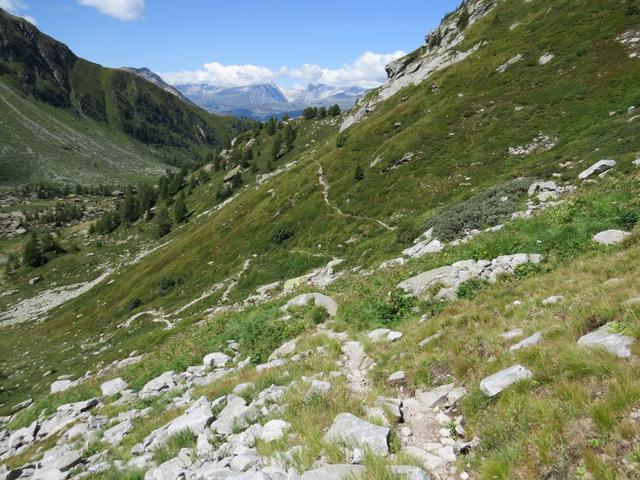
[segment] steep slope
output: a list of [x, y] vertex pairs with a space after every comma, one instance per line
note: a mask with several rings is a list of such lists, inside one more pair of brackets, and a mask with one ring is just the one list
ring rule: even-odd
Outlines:
[[158, 75], [153, 72], [149, 69], [145, 67], [141, 68], [127, 67], [122, 67], [121, 70], [127, 71], [131, 73], [135, 74], [143, 78], [157, 86], [167, 92], [170, 93], [179, 98], [186, 103], [191, 103], [182, 93], [172, 86], [167, 83]]
[[[2, 397], [7, 412], [30, 396], [37, 401], [10, 419], [13, 442], [37, 430], [18, 450], [9, 445], [7, 459], [16, 467], [38, 458], [37, 448], [53, 441], [48, 429], [69, 410], [91, 408], [83, 404], [56, 410], [62, 404], [98, 397], [106, 404], [94, 410], [125, 430], [117, 447], [93, 442], [108, 435], [79, 414], [71, 419], [88, 427], [76, 445], [82, 468], [104, 462], [97, 452], [124, 463], [106, 467], [103, 479], [124, 474], [123, 469], [205, 476], [202, 469], [248, 470], [257, 478], [278, 478], [324, 467], [301, 478], [327, 478], [329, 466], [374, 479], [390, 479], [387, 465], [419, 465], [436, 478], [569, 478], [637, 478], [640, 400], [637, 268], [640, 172], [636, 82], [640, 69], [631, 39], [637, 37], [640, 9], [622, 8], [617, 0], [587, 3], [574, 0], [465, 2], [471, 20], [466, 26], [464, 8], [447, 17], [465, 36], [453, 50], [473, 53], [378, 102], [341, 134], [335, 119], [290, 122], [298, 131], [291, 151], [271, 150], [288, 126], [244, 133], [223, 157], [228, 169], [209, 167], [199, 186], [184, 189], [191, 219], [161, 240], [152, 239], [152, 224], [141, 223], [89, 241], [82, 251], [58, 258], [35, 271], [24, 267], [5, 281], [2, 318], [0, 346], [5, 353]], [[41, 307], [66, 284], [73, 292], [99, 279], [93, 288], [51, 310]], [[496, 394], [488, 377], [515, 366], [521, 381]], [[362, 438], [336, 435], [350, 424], [371, 434], [374, 453], [350, 448]], [[132, 390], [115, 401], [99, 390], [103, 381], [121, 376]], [[584, 345], [605, 334], [624, 345], [623, 356]], [[311, 298], [329, 309], [285, 307], [298, 292], [327, 294]], [[621, 243], [605, 246], [593, 240], [596, 234], [613, 229], [632, 233]], [[55, 377], [71, 375], [66, 392], [46, 395]], [[14, 321], [27, 310], [44, 322]], [[601, 175], [581, 173], [603, 159]], [[195, 461], [182, 447], [204, 452]], [[151, 404], [150, 416], [130, 420]], [[348, 413], [372, 422], [364, 424], [342, 414]], [[46, 279], [30, 286], [34, 273]], [[409, 57], [424, 55], [424, 46]]]
[[194, 156], [226, 143], [246, 126], [236, 119], [214, 117], [195, 107], [184, 103], [136, 75], [124, 71], [107, 69], [77, 57], [64, 45], [41, 33], [29, 22], [0, 11], [0, 87], [2, 116], [5, 126], [1, 132], [3, 147], [0, 157], [3, 184], [55, 177], [68, 181], [121, 180], [118, 174], [155, 173], [164, 169], [167, 164], [194, 161]]

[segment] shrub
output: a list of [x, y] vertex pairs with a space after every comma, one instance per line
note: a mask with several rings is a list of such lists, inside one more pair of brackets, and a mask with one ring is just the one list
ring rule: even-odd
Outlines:
[[161, 238], [170, 233], [172, 227], [168, 212], [164, 206], [158, 209], [155, 217], [156, 231], [157, 236]]
[[399, 320], [410, 311], [414, 304], [415, 298], [407, 294], [400, 290], [395, 290], [391, 292], [388, 300], [384, 301], [380, 299], [374, 299], [372, 303], [373, 311], [375, 317], [379, 324], [386, 326], [396, 323]]
[[282, 224], [276, 225], [272, 231], [271, 239], [274, 244], [281, 244], [293, 237], [294, 233], [293, 227], [288, 223], [284, 223]]
[[162, 277], [158, 283], [158, 294], [161, 296], [165, 296], [169, 294], [175, 287], [177, 285], [182, 282], [170, 276], [165, 276], [167, 277]]
[[464, 299], [472, 299], [483, 289], [489, 284], [487, 280], [478, 278], [472, 278], [468, 280], [461, 283], [458, 288], [457, 294], [459, 298]]
[[526, 197], [527, 191], [532, 182], [530, 179], [518, 179], [478, 194], [466, 201], [438, 212], [425, 224], [425, 230], [433, 227], [435, 237], [443, 241], [450, 241], [464, 236], [466, 231], [494, 226], [508, 219], [517, 209], [522, 199]]
[[127, 307], [126, 307], [128, 312], [130, 312], [143, 305], [143, 301], [139, 298], [135, 298], [128, 303]]
[[458, 17], [457, 22], [457, 26], [460, 30], [464, 30], [469, 24], [470, 17], [468, 9], [465, 6], [461, 11]]
[[343, 132], [339, 133], [336, 139], [336, 144], [337, 148], [341, 148], [345, 145], [348, 138], [348, 136], [347, 132]]

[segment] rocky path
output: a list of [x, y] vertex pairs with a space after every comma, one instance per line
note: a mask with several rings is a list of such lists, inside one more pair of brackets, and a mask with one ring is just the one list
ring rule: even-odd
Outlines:
[[317, 174], [319, 183], [323, 192], [323, 199], [327, 206], [335, 211], [339, 215], [345, 217], [361, 220], [375, 222], [390, 232], [396, 229], [379, 220], [374, 218], [349, 214], [344, 212], [336, 205], [329, 200], [329, 192], [330, 186], [324, 174], [323, 169], [320, 163], [316, 161], [318, 168]]

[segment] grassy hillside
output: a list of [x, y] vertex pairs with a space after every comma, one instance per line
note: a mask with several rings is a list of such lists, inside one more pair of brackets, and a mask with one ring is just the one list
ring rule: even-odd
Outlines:
[[[640, 153], [639, 121], [634, 112], [640, 63], [616, 37], [624, 32], [640, 30], [640, 14], [634, 3], [615, 0], [588, 3], [571, 0], [498, 2], [492, 12], [466, 29], [462, 50], [482, 42], [477, 53], [384, 101], [366, 120], [339, 134], [339, 122], [331, 119], [290, 122], [298, 132], [291, 151], [274, 160], [271, 155], [274, 139], [288, 128], [283, 124], [271, 135], [266, 128], [241, 134], [230, 157], [239, 158], [251, 139], [253, 155], [225, 206], [217, 195], [233, 162], [184, 188], [190, 220], [158, 241], [152, 222], [140, 221], [106, 236], [78, 240], [79, 251], [59, 257], [36, 270], [23, 267], [3, 279], [3, 289], [20, 292], [0, 298], [2, 309], [55, 287], [90, 280], [111, 269], [109, 279], [49, 313], [45, 321], [1, 327], [0, 348], [8, 353], [0, 365], [3, 374], [0, 398], [6, 411], [26, 397], [36, 397], [36, 405], [15, 417], [9, 429], [28, 425], [44, 407], [50, 411], [62, 403], [97, 395], [101, 377], [55, 397], [45, 394], [54, 376], [66, 374], [78, 378], [134, 351], [148, 354], [143, 362], [118, 372], [135, 390], [160, 373], [199, 364], [204, 354], [226, 348], [228, 340], [238, 340], [242, 354], [259, 364], [286, 339], [314, 330], [318, 314], [302, 308], [284, 327], [278, 309], [288, 296], [255, 307], [237, 308], [259, 286], [296, 277], [339, 257], [345, 274], [325, 291], [339, 302], [338, 316], [327, 325], [365, 343], [367, 353], [376, 360], [368, 396], [400, 394], [385, 382], [389, 374], [402, 369], [408, 377], [402, 394], [455, 381], [468, 389], [461, 406], [469, 438], [478, 436], [480, 446], [458, 459], [457, 467], [479, 478], [637, 478], [639, 425], [630, 416], [640, 405], [636, 344], [629, 360], [577, 347], [576, 338], [612, 321], [618, 331], [640, 339], [637, 305], [622, 305], [636, 295], [637, 231], [622, 246], [606, 248], [591, 242], [592, 235], [610, 228], [633, 230], [640, 218], [639, 171], [632, 162]], [[511, 221], [500, 232], [488, 233], [389, 270], [377, 270], [381, 261], [395, 257], [432, 224], [459, 225], [472, 216], [481, 228], [490, 227], [497, 198], [505, 195], [513, 211], [522, 209], [526, 198], [516, 179], [543, 179], [578, 188], [558, 205], [528, 219]], [[399, 298], [395, 285], [414, 274], [461, 260], [488, 259], [519, 252], [544, 254], [542, 266], [523, 270], [492, 285], [468, 284], [468, 298], [453, 302]], [[317, 448], [304, 465], [308, 469], [321, 450], [318, 438], [342, 408], [360, 414], [361, 400], [343, 392], [323, 408], [305, 410], [306, 425], [299, 423], [301, 399], [293, 392], [285, 416], [295, 425], [298, 440]], [[480, 379], [519, 361], [533, 372], [533, 378], [490, 400], [479, 393]], [[232, 378], [200, 389], [212, 400], [248, 379], [265, 385], [285, 380], [249, 367]], [[527, 334], [542, 331], [544, 342], [513, 354], [499, 334], [518, 326]], [[312, 359], [289, 372], [294, 378], [331, 367], [338, 346], [327, 338], [304, 341], [322, 343], [330, 351], [326, 364]], [[111, 458], [129, 460], [129, 448], [176, 411], [150, 424], [139, 423], [123, 449], [109, 449]], [[617, 167], [605, 178], [580, 182], [577, 174], [605, 157], [617, 160]], [[388, 345], [371, 345], [364, 334], [382, 325], [405, 333], [401, 341]], [[533, 143], [540, 133], [553, 145], [521, 155], [509, 150]], [[425, 348], [417, 342], [438, 331], [443, 335]], [[541, 305], [551, 294], [565, 297], [558, 305]], [[20, 240], [5, 242], [6, 251], [20, 252]], [[523, 57], [501, 73], [496, 69], [519, 54]], [[262, 184], [258, 176], [283, 170]], [[45, 281], [29, 286], [32, 276], [41, 275]], [[70, 241], [76, 232], [64, 231], [62, 241]], [[157, 249], [133, 263], [140, 252]], [[539, 62], [545, 54], [554, 54], [550, 62]], [[619, 278], [616, 288], [603, 282]], [[57, 364], [56, 375], [43, 375]], [[343, 459], [329, 452], [332, 463]], [[166, 402], [153, 405], [162, 412]]]
[[0, 182], [7, 184], [54, 178], [62, 181], [91, 183], [123, 180], [133, 174], [156, 175], [164, 170], [166, 166], [197, 161], [214, 148], [219, 149], [247, 127], [247, 123], [230, 117], [216, 117], [180, 100], [134, 74], [119, 70], [107, 69], [77, 57], [64, 45], [38, 31], [32, 24], [1, 11], [0, 16], [0, 36], [4, 42], [0, 56], [0, 110], [3, 120]]

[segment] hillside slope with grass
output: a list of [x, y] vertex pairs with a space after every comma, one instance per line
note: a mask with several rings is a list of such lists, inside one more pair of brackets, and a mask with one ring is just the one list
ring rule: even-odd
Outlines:
[[0, 184], [13, 184], [45, 179], [71, 183], [122, 183], [133, 175], [158, 176], [167, 166], [196, 162], [215, 147], [219, 149], [247, 126], [246, 122], [228, 117], [216, 117], [180, 100], [131, 72], [105, 68], [77, 57], [63, 44], [45, 35], [30, 23], [0, 10], [0, 36], [2, 43], [0, 54], [0, 114], [2, 118], [0, 161]]
[[128, 192], [108, 218], [59, 228], [52, 248], [45, 229], [31, 229], [39, 257], [24, 255], [27, 237], [0, 240], [7, 257], [0, 298], [0, 399], [1, 406], [0, 458], [13, 478], [58, 474], [63, 477], [118, 478], [362, 479], [632, 479], [640, 477], [639, 277], [640, 155], [638, 96], [640, 10], [634, 1], [465, 1], [415, 52], [389, 67], [389, 82], [366, 95], [352, 112], [255, 125], [203, 167], [162, 176], [150, 202], [141, 190]]

